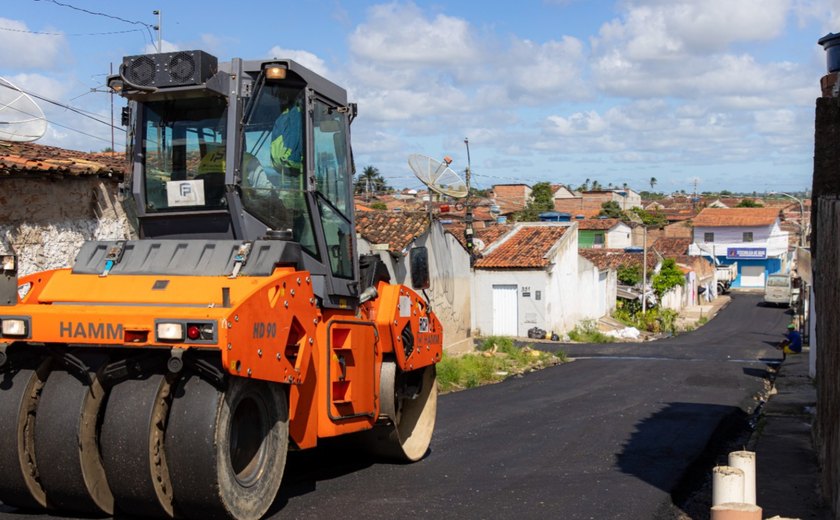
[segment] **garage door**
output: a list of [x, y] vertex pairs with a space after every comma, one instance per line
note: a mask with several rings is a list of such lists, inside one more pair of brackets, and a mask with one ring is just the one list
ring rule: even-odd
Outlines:
[[765, 283], [765, 270], [764, 266], [745, 266], [747, 265], [741, 267], [741, 278], [740, 283], [741, 287], [764, 287]]
[[501, 336], [518, 336], [518, 328], [517, 285], [493, 285], [493, 334]]

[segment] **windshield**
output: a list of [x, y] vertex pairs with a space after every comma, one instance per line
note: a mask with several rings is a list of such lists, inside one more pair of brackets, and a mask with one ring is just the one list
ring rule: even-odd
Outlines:
[[146, 103], [143, 108], [145, 125], [143, 137], [146, 211], [152, 212], [190, 208], [211, 209], [223, 208], [226, 204], [224, 194], [226, 101], [216, 97], [201, 98], [170, 100]]
[[305, 152], [304, 93], [302, 89], [270, 83], [262, 83], [247, 111], [243, 134], [243, 154], [241, 158], [242, 179], [241, 184], [243, 206], [252, 214], [271, 228], [277, 230], [290, 230], [294, 240], [313, 256], [318, 256], [310, 214], [307, 207], [305, 176]]
[[767, 286], [772, 287], [788, 287], [790, 283], [789, 277], [785, 276], [769, 276], [767, 282]]

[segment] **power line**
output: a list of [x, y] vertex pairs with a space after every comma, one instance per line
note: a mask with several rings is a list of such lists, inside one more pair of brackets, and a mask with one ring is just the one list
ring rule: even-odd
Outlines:
[[137, 32], [143, 33], [142, 29], [135, 29], [119, 31], [100, 32], [90, 33], [63, 33], [47, 32], [33, 31], [4, 27], [0, 27], [0, 30], [4, 31], [39, 35], [60, 36], [86, 36], [109, 35]]
[[71, 9], [95, 16], [100, 16], [120, 21], [126, 23], [143, 26], [147, 31], [151, 42], [154, 46], [154, 39], [151, 30], [154, 26], [145, 22], [129, 20], [124, 18], [96, 11], [93, 11], [55, 0], [33, 0], [37, 2], [49, 2], [59, 6]]
[[0, 86], [16, 91], [24, 93], [46, 102], [66, 109], [110, 127], [117, 128], [109, 122], [95, 117], [83, 110], [39, 95], [32, 92], [17, 88], [1, 83]]
[[[44, 120], [53, 125], [67, 129], [81, 134], [107, 143], [111, 144], [111, 140], [100, 137], [86, 132], [70, 126], [66, 125], [44, 118]], [[34, 117], [40, 117], [30, 113], [21, 109], [7, 105], [7, 106], [3, 108], [9, 108], [16, 111], [21, 113], [27, 115]], [[125, 129], [118, 128], [123, 131]]]

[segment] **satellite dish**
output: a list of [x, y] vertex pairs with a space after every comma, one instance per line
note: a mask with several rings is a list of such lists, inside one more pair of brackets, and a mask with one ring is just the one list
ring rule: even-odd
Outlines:
[[435, 192], [455, 198], [465, 198], [468, 194], [468, 190], [466, 184], [459, 174], [447, 166], [452, 160], [442, 162], [420, 154], [411, 154], [408, 159], [408, 163], [410, 168], [418, 179]]
[[0, 140], [18, 142], [32, 142], [43, 136], [47, 128], [47, 123], [43, 111], [32, 98], [6, 79], [0, 76]]
[[473, 239], [474, 248], [476, 252], [480, 252], [486, 248], [486, 245], [482, 239], [476, 237], [476, 238]]

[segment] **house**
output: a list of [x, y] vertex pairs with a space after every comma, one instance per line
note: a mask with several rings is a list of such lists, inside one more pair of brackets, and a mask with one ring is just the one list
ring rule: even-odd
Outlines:
[[551, 186], [554, 199], [565, 199], [574, 198], [580, 195], [570, 188], [565, 185], [561, 184], [554, 184]]
[[588, 213], [594, 210], [596, 213], [601, 210], [603, 204], [612, 201], [617, 203], [622, 210], [628, 211], [635, 207], [642, 207], [640, 195], [631, 189], [626, 189], [592, 190], [579, 193], [575, 192], [572, 197], [555, 197], [554, 202], [554, 207], [555, 211], [564, 212], [576, 215], [583, 212]]
[[[575, 222], [567, 223], [546, 222], [542, 223], [519, 223], [485, 249], [474, 265], [473, 308], [473, 327], [476, 333], [487, 335], [526, 336], [529, 329], [535, 327], [551, 332], [559, 333], [570, 330], [581, 320], [601, 318], [604, 311], [597, 308], [597, 302], [604, 299], [596, 294], [598, 280], [593, 280], [592, 269], [581, 268], [577, 251], [577, 226]], [[580, 298], [580, 294], [587, 294], [589, 298]]]
[[735, 288], [763, 288], [767, 274], [786, 271], [789, 267], [788, 234], [780, 228], [779, 208], [705, 208], [693, 220], [694, 231], [689, 253], [696, 256], [704, 256], [726, 265], [738, 263], [738, 276], [731, 287]]
[[445, 232], [439, 221], [429, 221], [428, 214], [421, 212], [404, 212], [371, 211], [356, 214], [356, 226], [359, 254], [377, 254], [387, 268], [393, 282], [411, 286], [408, 253], [412, 246], [424, 246], [428, 248], [431, 286], [427, 292], [433, 309], [442, 323], [444, 332], [444, 348], [448, 351], [466, 350], [471, 347], [471, 282], [470, 259], [464, 245], [451, 233]]
[[129, 166], [124, 154], [106, 153], [88, 153], [29, 143], [15, 143], [1, 142], [0, 147], [0, 252], [18, 254], [19, 275], [70, 266], [85, 240], [117, 240], [131, 238], [132, 232], [131, 225], [118, 199], [118, 186]]
[[578, 237], [578, 246], [581, 248], [611, 248], [622, 249], [631, 246], [631, 229], [629, 225], [616, 218], [597, 218], [595, 219], [589, 219], [577, 220], [579, 228]]

